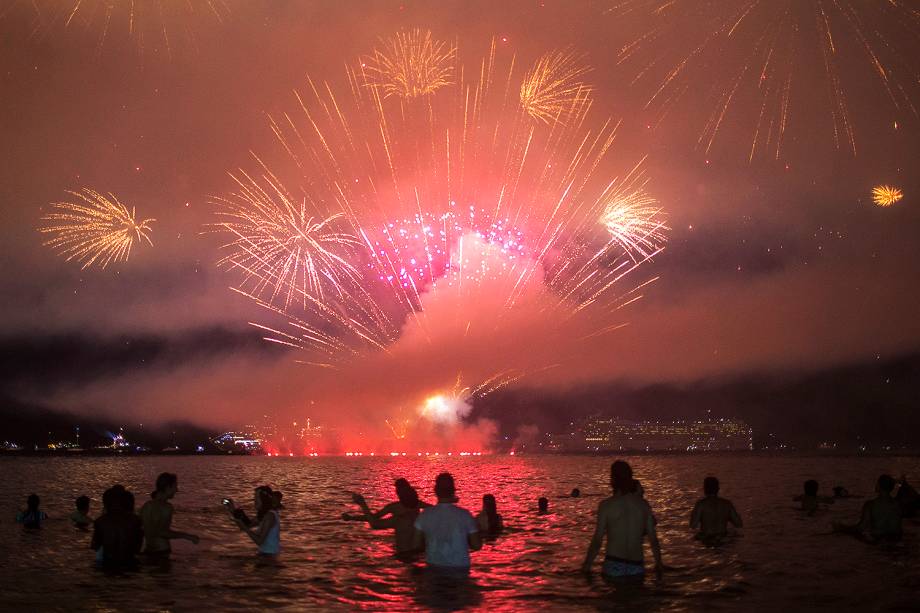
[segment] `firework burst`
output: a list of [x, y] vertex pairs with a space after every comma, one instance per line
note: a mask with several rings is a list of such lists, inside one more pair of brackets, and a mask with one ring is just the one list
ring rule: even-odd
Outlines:
[[263, 183], [242, 172], [240, 177], [231, 175], [239, 188], [231, 196], [213, 199], [220, 222], [214, 225], [234, 238], [223, 246], [229, 253], [218, 262], [222, 265], [237, 268], [244, 272], [242, 287], [270, 303], [280, 303], [281, 308], [288, 309], [297, 300], [306, 308], [311, 301], [324, 301], [331, 296], [340, 297], [351, 289], [350, 285], [360, 281], [358, 269], [352, 264], [355, 248], [363, 246], [360, 240], [343, 228], [343, 213], [324, 213], [315, 206], [309, 206], [306, 196], [298, 201], [272, 176], [263, 177]]
[[903, 195], [902, 190], [888, 185], [880, 185], [872, 189], [873, 202], [880, 207], [889, 207], [903, 199]]
[[[748, 156], [751, 161], [760, 151], [778, 159], [788, 144], [790, 131], [798, 141], [802, 131], [830, 133], [836, 147], [857, 154], [857, 128], [851, 106], [871, 102], [873, 110], [859, 113], [859, 117], [881, 117], [889, 127], [902, 117], [917, 118], [920, 80], [915, 59], [920, 51], [920, 8], [915, 1], [897, 0], [724, 0], [715, 3], [695, 0], [613, 0], [609, 12], [617, 17], [618, 31], [631, 31], [630, 19], [637, 19], [638, 36], [624, 42], [617, 62], [630, 65], [634, 85], [650, 84], [646, 107], [660, 123], [676, 107], [704, 106], [708, 113], [698, 137], [698, 146], [710, 153], [728, 123], [750, 134]], [[874, 78], [876, 87], [868, 88], [865, 80]]]
[[400, 32], [389, 39], [381, 40], [381, 46], [365, 59], [363, 64], [368, 83], [381, 89], [384, 97], [395, 96], [407, 99], [430, 94], [443, 87], [451, 84], [453, 75], [453, 63], [456, 53], [456, 48], [444, 42], [435, 40], [431, 32], [415, 29]]
[[[296, 95], [296, 111], [269, 118], [279, 149], [278, 165], [259, 164], [259, 180], [240, 173], [235, 195], [214, 199], [223, 218], [216, 228], [230, 235], [224, 262], [245, 271], [239, 290], [282, 318], [284, 325], [263, 327], [268, 339], [323, 355], [316, 365], [335, 366], [370, 351], [388, 351], [409, 324], [423, 338], [429, 338], [445, 324], [445, 309], [452, 309], [462, 339], [470, 332], [467, 307], [497, 309], [485, 325], [499, 325], [503, 316], [519, 307], [545, 314], [547, 331], [576, 317], [601, 331], [613, 329], [614, 312], [641, 296], [635, 286], [619, 291], [623, 280], [662, 249], [664, 226], [648, 211], [651, 201], [628, 193], [645, 186], [640, 162], [621, 179], [609, 176], [609, 156], [619, 124], [609, 120], [589, 120], [589, 104], [575, 103], [579, 121], [536, 121], [521, 109], [519, 93], [526, 78], [513, 59], [500, 58], [495, 42], [476, 70], [459, 70], [457, 80], [444, 79], [437, 96], [429, 96], [424, 105], [404, 105], [406, 89], [386, 89], [367, 64], [346, 72], [348, 88], [310, 82]], [[312, 241], [315, 274], [306, 275], [290, 229], [312, 219], [330, 233], [329, 241]], [[429, 304], [438, 303], [437, 318], [429, 320]], [[632, 207], [615, 209], [615, 202]]]
[[533, 67], [524, 77], [520, 90], [520, 101], [525, 112], [535, 119], [547, 123], [563, 121], [567, 115], [575, 113], [588, 102], [591, 87], [581, 80], [589, 71], [589, 67], [580, 63], [574, 53], [557, 51], [553, 53], [548, 53], [539, 58]]
[[152, 246], [149, 236], [153, 219], [137, 220], [134, 208], [129, 209], [112, 194], [104, 195], [88, 188], [84, 188], [77, 192], [67, 192], [80, 201], [51, 203], [54, 211], [41, 217], [44, 224], [39, 229], [40, 233], [52, 235], [44, 244], [54, 249], [68, 261], [75, 260], [82, 263], [83, 269], [95, 264], [104, 268], [112, 262], [127, 261], [135, 244], [146, 242]]

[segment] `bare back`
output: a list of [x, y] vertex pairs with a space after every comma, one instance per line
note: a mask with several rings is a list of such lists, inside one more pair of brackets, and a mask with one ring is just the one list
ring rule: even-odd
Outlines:
[[732, 503], [726, 499], [716, 496], [708, 496], [696, 502], [691, 519], [691, 528], [698, 528], [702, 537], [717, 537], [727, 535], [727, 524], [731, 523], [737, 527], [741, 527], [741, 521]]
[[606, 537], [606, 555], [622, 559], [641, 563], [643, 559], [643, 540], [646, 535], [655, 536], [654, 518], [648, 503], [635, 493], [610, 497], [601, 502], [598, 509], [598, 520], [596, 537], [601, 534]]

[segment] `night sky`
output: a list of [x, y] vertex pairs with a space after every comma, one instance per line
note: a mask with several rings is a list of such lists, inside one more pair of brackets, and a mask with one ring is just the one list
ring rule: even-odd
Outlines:
[[[792, 424], [826, 425], [831, 434], [849, 436], [883, 411], [885, 429], [916, 428], [916, 368], [920, 339], [920, 254], [917, 162], [920, 157], [920, 122], [907, 105], [896, 109], [864, 54], [840, 26], [835, 59], [855, 144], [834, 142], [834, 105], [818, 44], [805, 33], [798, 51], [783, 44], [777, 62], [795, 62], [783, 148], [750, 150], [763, 98], [750, 86], [739, 88], [709, 150], [698, 140], [732, 75], [757, 40], [700, 56], [671, 104], [645, 106], [668, 70], [708, 25], [704, 14], [625, 59], [620, 50], [656, 23], [641, 1], [631, 13], [615, 2], [365, 2], [261, 1], [220, 3], [219, 14], [141, 14], [131, 35], [124, 14], [114, 11], [103, 40], [104, 19], [87, 8], [65, 27], [72, 1], [32, 2], [9, 0], [0, 14], [0, 215], [0, 403], [19, 411], [37, 407], [129, 422], [181, 419], [216, 427], [266, 413], [374, 425], [438, 386], [452, 384], [459, 370], [472, 382], [527, 354], [530, 365], [542, 360], [554, 367], [519, 381], [478, 409], [507, 427], [557, 424], [560, 416], [600, 410], [637, 417], [704, 412], [746, 416], [762, 428]], [[214, 221], [212, 197], [234, 189], [228, 172], [252, 167], [251, 153], [280, 155], [267, 118], [297, 107], [292, 91], [305, 89], [307, 77], [345, 89], [342, 69], [403, 28], [421, 28], [458, 45], [460, 57], [481, 58], [495, 36], [498, 51], [528, 65], [546, 51], [569, 48], [590, 64], [594, 116], [623, 121], [610, 162], [621, 167], [646, 156], [648, 187], [668, 213], [667, 250], [643, 266], [641, 279], [659, 276], [619, 317], [627, 326], [603, 337], [551, 346], [527, 335], [534, 321], [463, 343], [449, 331], [429, 344], [416, 344], [408, 327], [390, 357], [372, 356], [333, 371], [305, 366], [298, 352], [265, 342], [250, 322], [269, 322], [263, 310], [231, 290], [240, 275], [217, 267], [222, 239], [203, 231]], [[153, 247], [139, 247], [127, 262], [83, 270], [42, 245], [40, 218], [56, 202], [81, 186], [112, 193], [153, 223]], [[898, 95], [920, 107], [920, 17], [901, 21], [884, 12], [879, 18], [887, 43], [881, 55]], [[871, 189], [880, 183], [902, 188], [905, 199], [886, 209], [872, 204]], [[168, 53], [159, 34], [165, 26], [170, 39]], [[640, 79], [641, 67], [659, 59]]]

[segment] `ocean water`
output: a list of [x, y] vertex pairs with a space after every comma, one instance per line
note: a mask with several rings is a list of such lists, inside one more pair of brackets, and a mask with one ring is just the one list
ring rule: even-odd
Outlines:
[[[830, 534], [831, 521], [855, 521], [879, 473], [906, 474], [920, 482], [920, 457], [771, 457], [750, 454], [628, 457], [657, 516], [664, 558], [670, 569], [659, 582], [649, 576], [641, 586], [610, 586], [596, 573], [588, 578], [578, 571], [592, 532], [597, 504], [607, 493], [610, 458], [532, 455], [449, 458], [88, 457], [0, 457], [0, 607], [4, 610], [182, 611], [243, 609], [410, 611], [414, 610], [565, 611], [624, 609], [716, 610], [821, 609], [916, 610], [920, 591], [919, 524], [907, 522], [905, 543], [894, 547], [872, 546], [850, 537]], [[442, 587], [422, 566], [394, 559], [390, 534], [340, 520], [341, 512], [351, 510], [349, 491], [363, 492], [374, 509], [393, 499], [392, 481], [406, 476], [429, 501], [434, 476], [445, 469], [455, 474], [461, 506], [478, 511], [483, 493], [495, 494], [508, 531], [475, 553], [468, 583]], [[158, 472], [177, 472], [179, 481], [174, 529], [198, 533], [202, 543], [175, 542], [171, 563], [115, 575], [94, 568], [89, 533], [76, 530], [66, 521], [76, 496], [86, 493], [93, 498], [92, 516], [98, 515], [102, 490], [118, 481], [134, 492], [142, 505]], [[220, 503], [227, 496], [251, 506], [252, 488], [264, 482], [283, 491], [282, 556], [274, 563], [257, 558], [254, 545], [230, 522]], [[688, 516], [708, 473], [720, 477], [723, 495], [733, 500], [745, 523], [739, 534], [719, 548], [707, 548], [691, 537]], [[841, 500], [813, 518], [802, 515], [791, 501], [805, 479], [818, 478], [826, 495], [836, 483], [863, 497]], [[14, 523], [14, 515], [30, 492], [38, 493], [50, 518], [40, 532], [30, 534]], [[551, 515], [536, 515], [538, 497], [549, 497]], [[562, 497], [576, 486], [585, 494], [577, 499]]]

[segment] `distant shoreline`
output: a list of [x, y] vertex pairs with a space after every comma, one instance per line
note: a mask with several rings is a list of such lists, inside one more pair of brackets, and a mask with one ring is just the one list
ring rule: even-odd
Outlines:
[[[842, 451], [838, 450], [717, 450], [675, 451], [659, 450], [655, 451], [629, 450], [602, 452], [516, 452], [515, 456], [573, 456], [596, 457], [647, 456], [685, 456], [689, 457], [708, 456], [794, 457], [909, 457], [920, 456], [920, 450], [897, 449], [893, 450]], [[314, 456], [303, 454], [269, 456], [263, 453], [242, 453], [208, 450], [199, 452], [191, 450], [163, 451], [148, 451], [76, 450], [5, 450], [0, 450], [0, 458], [31, 457], [79, 458], [84, 457], [169, 457], [173, 456], [190, 457], [270, 457], [274, 459], [317, 458], [346, 458], [350, 460], [360, 459], [355, 457], [348, 457], [344, 454], [321, 454]], [[387, 452], [374, 455], [364, 454], [361, 459], [371, 458], [396, 459]], [[510, 456], [508, 452], [482, 453], [482, 456]], [[398, 458], [413, 458], [418, 456], [410, 454]], [[443, 453], [438, 457], [453, 457]], [[460, 454], [455, 454], [457, 458], [461, 458]]]

